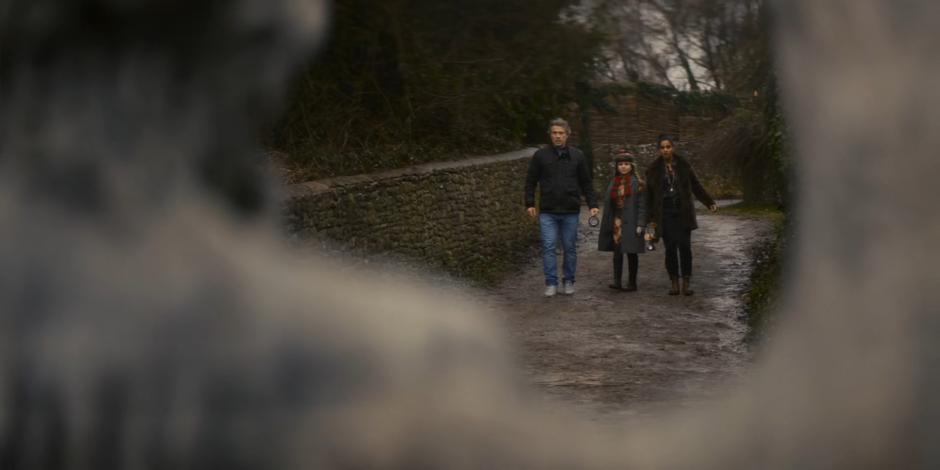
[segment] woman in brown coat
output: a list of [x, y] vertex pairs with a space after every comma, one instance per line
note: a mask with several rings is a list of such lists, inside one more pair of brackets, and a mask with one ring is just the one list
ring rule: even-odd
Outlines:
[[[660, 156], [652, 163], [646, 174], [647, 188], [648, 221], [655, 225], [658, 234], [662, 237], [665, 247], [665, 265], [671, 281], [670, 295], [692, 295], [693, 291], [689, 287], [692, 270], [691, 231], [697, 228], [695, 210], [692, 199], [693, 195], [713, 212], [717, 212], [717, 205], [704, 189], [688, 161], [674, 152], [674, 143], [671, 137], [662, 134], [658, 140]], [[679, 285], [680, 275], [682, 280], [681, 292]]]

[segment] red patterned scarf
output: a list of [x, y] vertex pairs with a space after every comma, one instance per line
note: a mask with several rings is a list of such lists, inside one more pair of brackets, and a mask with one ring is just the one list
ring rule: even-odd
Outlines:
[[622, 205], [623, 198], [624, 199], [632, 194], [632, 180], [631, 175], [616, 175], [614, 179], [610, 195], [611, 200], [620, 203], [617, 205]]

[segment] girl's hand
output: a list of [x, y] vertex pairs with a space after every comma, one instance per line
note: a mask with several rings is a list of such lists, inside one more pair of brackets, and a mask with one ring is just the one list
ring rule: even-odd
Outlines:
[[642, 236], [644, 233], [644, 228], [640, 226], [637, 226], [636, 228], [636, 232], [637, 236]]

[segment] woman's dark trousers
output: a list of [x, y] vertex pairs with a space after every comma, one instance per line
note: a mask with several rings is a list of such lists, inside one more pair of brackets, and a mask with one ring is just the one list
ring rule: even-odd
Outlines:
[[664, 201], [663, 214], [662, 238], [665, 246], [665, 263], [666, 269], [671, 279], [682, 277], [691, 277], [692, 271], [691, 231], [683, 227], [678, 209]]
[[[635, 252], [626, 254], [628, 261], [628, 286], [632, 287], [636, 287], [636, 279], [638, 268], [638, 256]], [[622, 285], [623, 261], [623, 254], [615, 249], [613, 256], [614, 282], [618, 286]]]

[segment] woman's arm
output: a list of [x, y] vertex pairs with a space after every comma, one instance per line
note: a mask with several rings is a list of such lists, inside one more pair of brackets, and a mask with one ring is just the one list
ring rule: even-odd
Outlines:
[[690, 165], [688, 168], [689, 170], [689, 177], [692, 191], [696, 198], [713, 212], [717, 211], [717, 205], [701, 184], [695, 172]]
[[646, 189], [644, 197], [645, 201], [645, 216], [647, 221], [654, 221], [658, 220], [657, 205], [658, 189], [657, 175], [655, 175], [653, 170], [654, 166], [651, 166], [646, 172], [645, 179], [646, 185]]

